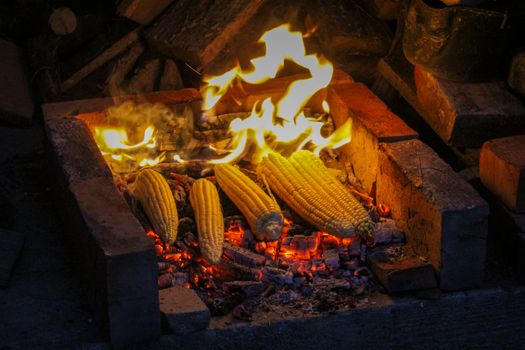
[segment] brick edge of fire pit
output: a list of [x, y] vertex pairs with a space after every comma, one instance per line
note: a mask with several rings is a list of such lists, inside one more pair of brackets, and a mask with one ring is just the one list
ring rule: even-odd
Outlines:
[[101, 156], [88, 128], [83, 122], [74, 118], [56, 118], [46, 122], [46, 131], [52, 156], [52, 168], [58, 189], [56, 191], [64, 224], [64, 230], [75, 259], [75, 263], [86, 287], [86, 296], [95, 317], [114, 346], [122, 347], [156, 338], [160, 335], [160, 318], [157, 285], [157, 271], [155, 251], [152, 243], [144, 233], [141, 225], [131, 212], [113, 182], [111, 173]]

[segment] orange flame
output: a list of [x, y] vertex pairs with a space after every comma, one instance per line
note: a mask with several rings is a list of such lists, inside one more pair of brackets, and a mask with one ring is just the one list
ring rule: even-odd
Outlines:
[[[255, 162], [273, 150], [288, 155], [310, 143], [313, 147], [317, 154], [324, 148], [337, 148], [350, 141], [351, 125], [349, 121], [327, 138], [321, 135], [322, 121], [306, 117], [303, 108], [314, 94], [328, 85], [332, 78], [333, 66], [325, 60], [315, 55], [306, 55], [302, 34], [290, 31], [289, 25], [282, 25], [263, 34], [259, 41], [266, 46], [266, 55], [251, 60], [253, 69], [245, 72], [238, 66], [219, 76], [208, 77], [204, 79], [205, 84], [202, 89], [204, 115], [212, 114], [214, 107], [236, 79], [252, 84], [259, 84], [275, 78], [287, 59], [310, 71], [311, 78], [297, 80], [289, 85], [283, 97], [275, 104], [268, 98], [255, 104], [250, 116], [244, 119], [237, 118], [230, 123], [230, 132], [232, 133], [231, 152], [225, 157], [211, 161], [215, 164], [233, 162], [242, 156], [250, 142], [255, 144], [257, 150], [253, 157]], [[328, 103], [324, 100], [323, 109], [329, 111]]]

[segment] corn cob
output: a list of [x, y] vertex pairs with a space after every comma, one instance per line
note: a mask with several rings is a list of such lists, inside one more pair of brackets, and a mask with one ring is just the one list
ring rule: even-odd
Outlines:
[[169, 185], [162, 175], [155, 171], [146, 168], [139, 173], [132, 187], [130, 192], [133, 197], [140, 202], [153, 228], [163, 241], [171, 243], [176, 240], [178, 227], [178, 215], [175, 201]]
[[220, 262], [223, 250], [224, 230], [224, 220], [218, 193], [214, 184], [205, 179], [199, 179], [193, 183], [190, 193], [190, 202], [195, 214], [200, 250], [205, 260], [214, 266]]
[[343, 185], [338, 182], [319, 159], [313, 153], [306, 151], [299, 151], [287, 159], [278, 154], [273, 153], [264, 158], [259, 167], [260, 174], [265, 177], [272, 189], [293, 209], [308, 222], [321, 230], [340, 237], [351, 237], [356, 233], [366, 236], [371, 233], [373, 225], [366, 211], [357, 200], [347, 192]]
[[315, 184], [319, 184], [321, 189], [324, 190], [325, 195], [335, 199], [338, 204], [342, 204], [344, 212], [348, 215], [354, 226], [357, 234], [365, 238], [371, 235], [374, 228], [374, 224], [363, 205], [356, 199], [326, 167], [322, 161], [312, 152], [304, 150], [297, 151], [289, 158], [294, 167], [304, 174], [310, 176], [309, 181], [313, 181]]
[[283, 221], [282, 213], [276, 201], [262, 190], [257, 184], [244, 174], [237, 168], [228, 164], [220, 164], [215, 166], [215, 174], [219, 184], [226, 194], [239, 209], [246, 219], [253, 233], [258, 240], [274, 240], [280, 237]]

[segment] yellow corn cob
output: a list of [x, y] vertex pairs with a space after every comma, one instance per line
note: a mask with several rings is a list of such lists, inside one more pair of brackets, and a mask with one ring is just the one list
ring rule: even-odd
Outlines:
[[215, 174], [219, 184], [226, 194], [239, 209], [246, 219], [253, 233], [258, 240], [274, 240], [280, 237], [283, 221], [282, 213], [276, 201], [262, 190], [257, 184], [244, 174], [237, 168], [228, 164], [220, 164], [215, 166]]
[[223, 250], [224, 230], [224, 220], [218, 193], [214, 184], [205, 179], [199, 179], [193, 183], [190, 193], [190, 202], [194, 211], [198, 234], [199, 244], [201, 252], [205, 260], [214, 266], [220, 262]]
[[373, 224], [364, 208], [333, 176], [320, 160], [313, 153], [301, 150], [287, 159], [278, 154], [273, 153], [264, 158], [259, 167], [260, 174], [265, 177], [273, 191], [280, 197], [295, 211], [308, 222], [321, 230], [335, 235], [339, 237], [350, 237], [357, 233], [365, 236], [370, 234], [373, 228]]
[[139, 173], [131, 189], [131, 195], [140, 202], [153, 228], [163, 241], [171, 243], [176, 240], [178, 227], [178, 215], [175, 201], [169, 185], [162, 175], [157, 172], [150, 169], [145, 169]]
[[371, 235], [374, 227], [374, 224], [365, 208], [329, 170], [319, 158], [312, 152], [304, 150], [300, 150], [292, 155], [289, 159], [296, 169], [309, 177], [309, 181], [312, 181], [322, 189], [327, 196], [334, 198], [337, 203], [342, 205], [344, 211], [355, 227], [356, 233], [365, 238]]

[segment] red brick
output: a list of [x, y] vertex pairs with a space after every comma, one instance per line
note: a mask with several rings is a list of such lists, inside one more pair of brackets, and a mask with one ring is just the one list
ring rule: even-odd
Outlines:
[[485, 142], [482, 148], [480, 160], [480, 176], [482, 183], [506, 205], [510, 209], [517, 212], [525, 212], [525, 135], [520, 135], [496, 139]]
[[330, 106], [332, 116], [337, 127], [341, 126], [346, 120], [351, 119], [352, 123], [352, 141], [341, 148], [346, 161], [351, 161], [355, 175], [362, 183], [366, 190], [370, 191], [377, 179], [379, 146], [379, 142], [392, 142], [417, 138], [418, 134], [404, 123], [398, 116], [391, 112], [387, 106], [364, 85], [360, 83], [350, 82], [331, 85], [327, 88], [327, 100]]

